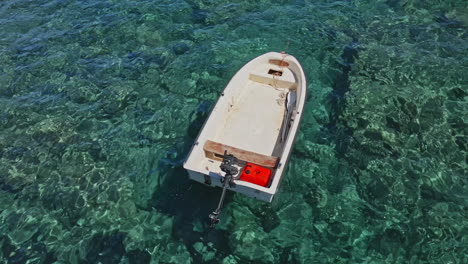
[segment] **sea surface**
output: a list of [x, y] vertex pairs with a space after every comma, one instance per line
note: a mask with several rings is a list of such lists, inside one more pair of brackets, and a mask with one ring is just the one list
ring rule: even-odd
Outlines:
[[[467, 164], [468, 104], [468, 6], [466, 0], [343, 0], [339, 1], [319, 0], [230, 0], [1, 0], [0, 5], [0, 263], [240, 263], [409, 263], [468, 264], [468, 169]], [[271, 205], [233, 193], [228, 194], [220, 223], [214, 230], [207, 227], [207, 215], [215, 209], [221, 191], [190, 181], [182, 166], [185, 158], [211, 108], [232, 76], [249, 60], [269, 51], [285, 51], [300, 60], [306, 74], [308, 95], [303, 120], [280, 191]]]

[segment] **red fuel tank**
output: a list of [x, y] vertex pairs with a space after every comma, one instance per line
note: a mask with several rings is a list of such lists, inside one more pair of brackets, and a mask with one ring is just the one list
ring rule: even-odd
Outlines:
[[246, 165], [243, 169], [240, 178], [240, 180], [248, 182], [259, 185], [265, 187], [267, 186], [270, 180], [271, 174], [271, 170], [251, 163], [246, 163]]

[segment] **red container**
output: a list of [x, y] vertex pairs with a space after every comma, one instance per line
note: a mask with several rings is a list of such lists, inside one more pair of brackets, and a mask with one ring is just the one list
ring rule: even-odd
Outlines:
[[240, 180], [248, 182], [259, 185], [265, 187], [267, 186], [270, 180], [271, 174], [271, 170], [251, 163], [247, 163], [245, 167], [243, 169], [240, 178]]

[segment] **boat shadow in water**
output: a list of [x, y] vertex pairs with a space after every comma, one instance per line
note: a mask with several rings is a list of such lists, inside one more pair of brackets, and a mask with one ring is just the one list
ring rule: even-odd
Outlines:
[[351, 128], [344, 126], [339, 120], [341, 115], [346, 107], [346, 96], [350, 89], [350, 83], [349, 76], [356, 59], [358, 58], [359, 43], [357, 39], [353, 39], [353, 41], [344, 47], [341, 57], [342, 61], [338, 67], [341, 69], [341, 73], [337, 75], [332, 86], [333, 90], [329, 95], [329, 123], [322, 129], [322, 133], [325, 134], [323, 138], [327, 138], [331, 141], [335, 143], [335, 150], [338, 157], [344, 157], [344, 156], [348, 149], [353, 132]]
[[[199, 261], [202, 261], [200, 254], [194, 250], [193, 245], [197, 242], [202, 240], [205, 245], [211, 242], [217, 253], [218, 257], [229, 255], [228, 234], [223, 230], [217, 229], [213, 229], [209, 227], [208, 215], [215, 210], [218, 204], [222, 189], [209, 187], [197, 182], [189, 180], [188, 173], [183, 167], [183, 163], [205, 121], [208, 117], [210, 112], [209, 109], [216, 103], [211, 101], [203, 101], [195, 112], [190, 115], [195, 115], [194, 121], [190, 125], [182, 144], [176, 147], [178, 154], [177, 160], [169, 158], [171, 156], [168, 152], [168, 158], [159, 162], [158, 170], [164, 172], [165, 176], [158, 189], [154, 194], [150, 202], [151, 206], [159, 212], [166, 214], [174, 218], [172, 234], [172, 237], [183, 242], [193, 257], [200, 257]], [[224, 202], [224, 206], [232, 200], [233, 194], [228, 192]], [[221, 222], [223, 217], [221, 213]]]

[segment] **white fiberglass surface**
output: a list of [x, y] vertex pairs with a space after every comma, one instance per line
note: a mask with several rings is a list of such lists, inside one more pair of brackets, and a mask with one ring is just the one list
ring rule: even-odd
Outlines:
[[216, 135], [215, 141], [238, 148], [266, 155], [271, 155], [280, 131], [284, 116], [285, 108], [284, 103], [286, 92], [282, 90], [275, 89], [271, 86], [251, 81], [248, 81], [247, 86], [240, 94], [240, 95], [229, 103], [227, 112], [223, 124], [220, 125]]

